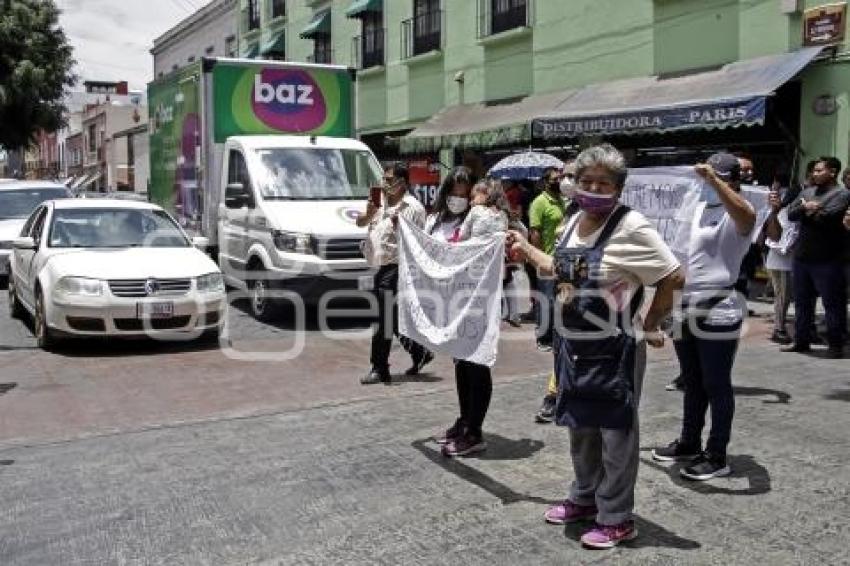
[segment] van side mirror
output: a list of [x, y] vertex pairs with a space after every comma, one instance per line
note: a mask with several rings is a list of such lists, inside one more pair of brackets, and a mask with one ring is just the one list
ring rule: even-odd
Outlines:
[[14, 249], [23, 250], [34, 250], [38, 247], [35, 241], [32, 237], [19, 237], [14, 239], [12, 244]]
[[192, 238], [192, 246], [200, 250], [204, 251], [209, 248], [210, 242], [209, 238], [197, 236]]
[[236, 209], [242, 208], [244, 206], [253, 207], [253, 200], [249, 192], [241, 182], [234, 182], [227, 185], [225, 189], [225, 197], [224, 201], [227, 208]]

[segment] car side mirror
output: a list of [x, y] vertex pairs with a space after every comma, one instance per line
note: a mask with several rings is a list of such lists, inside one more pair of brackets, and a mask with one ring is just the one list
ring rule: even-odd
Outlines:
[[192, 246], [200, 250], [206, 250], [209, 246], [210, 242], [208, 237], [192, 237]]
[[244, 206], [252, 207], [253, 203], [249, 192], [241, 182], [234, 182], [227, 185], [225, 189], [225, 207], [235, 209], [241, 208]]
[[19, 237], [13, 240], [13, 248], [20, 250], [34, 250], [38, 247], [35, 241], [32, 237]]

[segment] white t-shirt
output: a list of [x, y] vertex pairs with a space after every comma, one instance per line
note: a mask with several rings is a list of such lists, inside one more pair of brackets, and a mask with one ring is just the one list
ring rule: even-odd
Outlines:
[[424, 231], [440, 241], [449, 242], [456, 242], [460, 241], [460, 230], [463, 222], [463, 218], [456, 218], [438, 223], [437, 214], [433, 214], [427, 217], [425, 224]]
[[[628, 309], [633, 296], [641, 286], [652, 286], [675, 271], [680, 265], [673, 253], [647, 219], [639, 212], [632, 210], [622, 220], [605, 245], [599, 269], [593, 277], [600, 289], [607, 291], [609, 306], [620, 313]], [[570, 237], [566, 244], [569, 248], [592, 247], [601, 235], [604, 225], [593, 233], [585, 237], [580, 237], [577, 225], [584, 213], [578, 213], [569, 222], [556, 244], [556, 250], [563, 245], [563, 237], [572, 230]]]
[[[752, 233], [740, 234], [733, 220], [724, 207], [720, 206], [706, 206], [698, 223], [694, 224], [691, 237], [684, 293], [687, 301], [699, 296], [708, 297], [708, 291], [718, 291], [732, 287], [737, 280], [742, 262], [752, 243]], [[715, 324], [733, 324], [741, 319], [745, 306], [736, 292], [727, 298], [720, 301], [713, 307], [707, 317], [709, 322]]]
[[793, 264], [793, 247], [796, 242], [799, 235], [799, 223], [788, 220], [788, 212], [787, 207], [780, 210], [777, 215], [777, 219], [782, 229], [782, 233], [779, 241], [775, 241], [769, 238], [765, 238], [765, 243], [769, 250], [767, 256], [765, 263], [765, 267], [770, 270], [783, 271], [791, 271]]
[[366, 255], [370, 265], [379, 266], [398, 263], [398, 240], [397, 231], [392, 221], [392, 216], [396, 214], [406, 219], [418, 227], [422, 227], [426, 218], [426, 212], [419, 200], [407, 193], [398, 204], [392, 207], [380, 206], [368, 229], [368, 243], [366, 247], [370, 250]]

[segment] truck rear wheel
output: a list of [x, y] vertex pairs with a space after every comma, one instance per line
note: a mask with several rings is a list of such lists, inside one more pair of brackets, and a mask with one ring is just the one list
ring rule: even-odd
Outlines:
[[261, 266], [256, 266], [251, 272], [252, 278], [249, 282], [251, 312], [254, 318], [262, 322], [269, 322], [276, 319], [279, 311], [279, 304], [272, 295], [272, 282], [268, 276], [268, 271]]

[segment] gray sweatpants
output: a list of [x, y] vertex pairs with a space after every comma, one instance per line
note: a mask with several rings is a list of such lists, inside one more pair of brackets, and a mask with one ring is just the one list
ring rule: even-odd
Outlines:
[[632, 429], [627, 430], [591, 428], [570, 429], [570, 449], [575, 478], [570, 487], [569, 500], [578, 505], [596, 505], [598, 510], [597, 523], [604, 525], [616, 525], [631, 519], [634, 505], [634, 491], [637, 478], [639, 459], [639, 437], [638, 406], [646, 364], [646, 345], [642, 341], [637, 348], [635, 370], [635, 411]]

